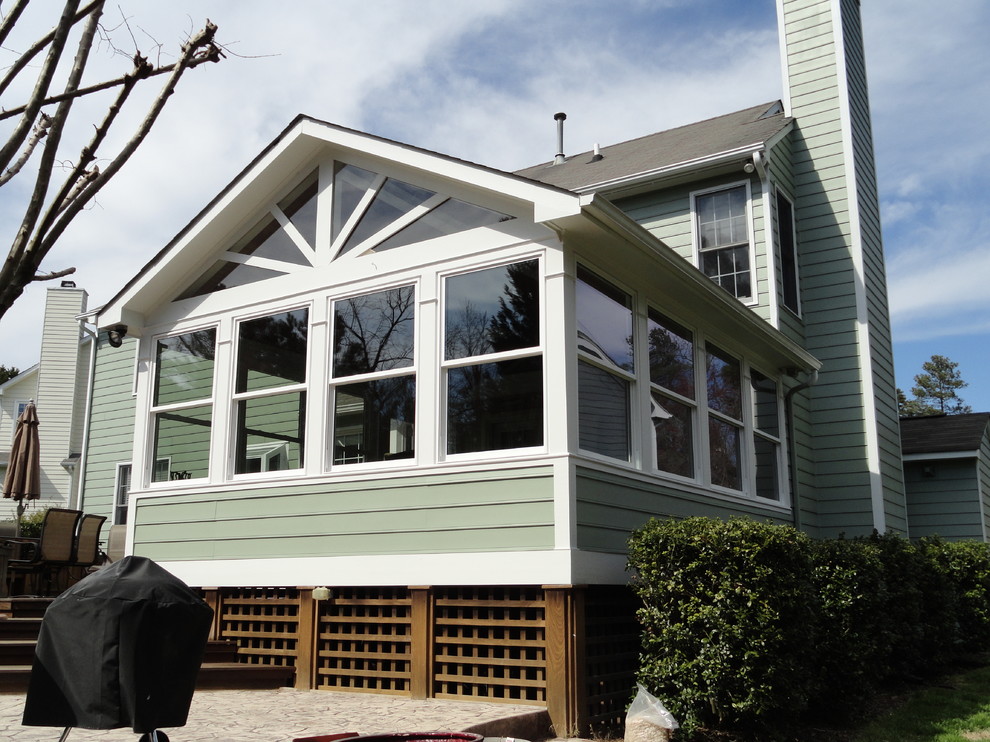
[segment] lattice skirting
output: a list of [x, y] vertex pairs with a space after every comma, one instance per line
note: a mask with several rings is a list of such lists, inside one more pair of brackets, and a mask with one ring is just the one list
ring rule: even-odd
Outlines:
[[215, 610], [214, 638], [237, 641], [241, 661], [251, 664], [291, 665], [296, 668], [296, 687], [391, 694], [416, 698], [442, 698], [546, 706], [557, 730], [611, 729], [620, 724], [632, 694], [639, 643], [634, 596], [622, 586], [474, 586], [440, 587], [396, 586], [392, 587], [334, 587], [328, 600], [314, 600], [311, 588], [210, 588], [203, 593]]

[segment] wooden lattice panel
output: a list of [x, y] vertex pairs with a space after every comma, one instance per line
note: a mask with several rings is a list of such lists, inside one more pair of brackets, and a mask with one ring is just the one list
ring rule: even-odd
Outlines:
[[433, 695], [438, 698], [470, 698], [495, 702], [542, 705], [546, 703], [546, 609], [542, 590], [534, 587], [467, 587], [437, 589], [435, 605], [434, 662]]
[[240, 661], [250, 664], [284, 666], [295, 666], [299, 644], [299, 617], [300, 599], [299, 590], [288, 588], [225, 588], [220, 591], [220, 638], [237, 641]]
[[318, 688], [331, 690], [369, 692], [407, 696], [411, 694], [412, 650], [411, 643], [411, 598], [407, 588], [353, 588], [333, 588], [332, 599], [320, 602], [316, 671]]
[[621, 728], [624, 721], [626, 707], [631, 700], [635, 690], [635, 676], [640, 646], [640, 628], [635, 616], [637, 601], [630, 589], [624, 586], [599, 586], [589, 588], [585, 606], [585, 624], [586, 638], [585, 653], [586, 667], [587, 719], [592, 729], [604, 736]]

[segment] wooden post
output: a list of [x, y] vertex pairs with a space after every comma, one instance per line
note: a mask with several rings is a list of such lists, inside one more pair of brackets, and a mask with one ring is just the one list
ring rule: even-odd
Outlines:
[[554, 732], [557, 737], [574, 737], [582, 734], [587, 723], [586, 699], [584, 610], [585, 592], [584, 587], [566, 586], [543, 586], [546, 604], [547, 706]]
[[409, 586], [411, 598], [410, 689], [413, 699], [424, 699], [432, 697], [434, 666], [434, 628], [435, 606], [432, 586]]
[[295, 668], [295, 689], [306, 690], [315, 688], [317, 650], [316, 650], [319, 621], [318, 619], [319, 601], [313, 600], [313, 587], [299, 587], [299, 594], [297, 633]]
[[214, 641], [221, 639], [221, 632], [222, 608], [219, 589], [215, 587], [205, 587], [201, 589], [203, 599], [213, 611], [213, 616], [210, 631], [209, 640]]

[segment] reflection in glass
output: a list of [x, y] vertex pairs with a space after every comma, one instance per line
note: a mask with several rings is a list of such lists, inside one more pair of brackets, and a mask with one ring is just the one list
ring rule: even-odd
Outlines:
[[333, 461], [335, 465], [348, 463], [375, 462], [411, 458], [414, 454], [415, 394], [415, 376], [402, 376], [336, 386], [334, 395], [334, 438]]
[[753, 419], [756, 428], [775, 437], [779, 437], [779, 424], [777, 388], [776, 382], [762, 374], [754, 369], [751, 373], [752, 396], [754, 409]]
[[689, 399], [694, 399], [695, 395], [693, 334], [689, 330], [657, 311], [650, 308], [648, 322], [650, 377], [652, 382]]
[[778, 463], [778, 447], [776, 443], [756, 434], [754, 438], [756, 478], [756, 494], [761, 497], [779, 501], [780, 497], [778, 484], [779, 480]]
[[708, 401], [708, 407], [736, 419], [742, 419], [742, 413], [740, 362], [717, 347], [709, 343], [706, 347], [706, 370]]
[[748, 233], [746, 219], [746, 191], [744, 186], [734, 188], [700, 196], [697, 198], [698, 222], [702, 249], [717, 247], [748, 242]]
[[740, 448], [740, 435], [737, 427], [713, 417], [709, 417], [710, 468], [712, 484], [741, 491]]
[[632, 316], [630, 296], [578, 265], [576, 289], [576, 305], [579, 347], [582, 351], [626, 371], [633, 371]]
[[485, 208], [451, 198], [438, 206], [411, 224], [377, 245], [374, 250], [379, 252], [469, 230], [477, 227], [488, 226], [512, 219], [513, 217]]
[[155, 406], [183, 403], [197, 400], [210, 399], [212, 395], [216, 330], [211, 328], [157, 340], [156, 356], [156, 379], [154, 401]]
[[274, 217], [269, 214], [250, 232], [231, 248], [229, 252], [281, 261], [297, 265], [310, 265], [309, 261], [300, 251], [297, 245]]
[[376, 195], [352, 233], [347, 239], [342, 249], [342, 254], [349, 251], [397, 220], [415, 207], [423, 203], [435, 194], [431, 191], [389, 178]]
[[578, 361], [578, 396], [579, 444], [582, 449], [625, 461], [629, 459], [630, 435], [629, 382], [609, 372], [585, 362]]
[[176, 297], [175, 301], [204, 295], [225, 289], [232, 288], [282, 276], [283, 272], [221, 260], [214, 263], [204, 275]]
[[541, 357], [527, 357], [518, 359], [449, 369], [447, 376], [447, 453], [452, 454], [539, 446], [543, 444], [543, 378]]
[[751, 282], [749, 267], [749, 248], [748, 245], [727, 248], [702, 253], [702, 271], [724, 289], [738, 298], [744, 298], [752, 296]]
[[317, 207], [317, 194], [318, 188], [317, 175], [314, 173], [277, 205], [304, 238], [310, 247], [315, 246], [316, 239]]
[[411, 285], [337, 301], [334, 305], [334, 337], [333, 376], [340, 377], [412, 366], [414, 361], [414, 290]]
[[236, 402], [237, 422], [235, 433], [235, 473], [239, 474], [266, 471], [297, 469], [303, 466], [306, 392], [283, 393]]
[[341, 165], [335, 173], [333, 189], [332, 240], [335, 240], [364, 195], [374, 183], [377, 177], [375, 173], [350, 165]]
[[296, 310], [240, 322], [238, 336], [236, 393], [249, 392], [296, 383], [304, 383], [306, 379], [308, 323], [308, 308]]
[[500, 266], [446, 278], [445, 303], [445, 358], [449, 360], [538, 346], [540, 342], [539, 313], [539, 262], [535, 259], [505, 266]]
[[212, 415], [212, 405], [206, 404], [171, 412], [156, 413], [152, 460], [156, 462], [152, 471], [152, 481], [198, 479], [207, 477], [209, 472], [209, 457]]
[[652, 393], [651, 418], [655, 432], [656, 465], [658, 470], [690, 478], [694, 476], [693, 437], [693, 412], [691, 407], [659, 394]]

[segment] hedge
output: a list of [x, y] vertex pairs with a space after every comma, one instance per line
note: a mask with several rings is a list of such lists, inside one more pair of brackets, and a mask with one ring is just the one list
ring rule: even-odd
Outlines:
[[692, 518], [684, 520], [653, 520], [630, 537], [629, 560], [633, 587], [641, 599], [642, 652], [638, 680], [666, 704], [688, 735], [698, 727], [756, 732], [768, 738], [783, 733], [802, 718], [851, 715], [887, 681], [926, 674], [948, 663], [961, 652], [984, 647], [990, 636], [990, 544], [925, 539], [916, 544], [892, 534], [855, 539], [814, 540], [791, 527], [741, 519]]

